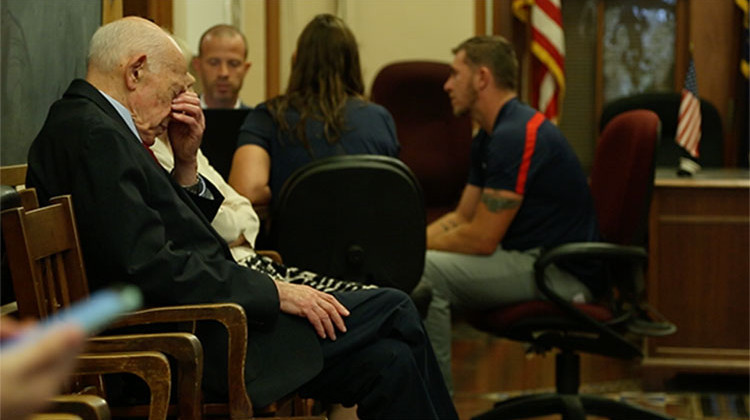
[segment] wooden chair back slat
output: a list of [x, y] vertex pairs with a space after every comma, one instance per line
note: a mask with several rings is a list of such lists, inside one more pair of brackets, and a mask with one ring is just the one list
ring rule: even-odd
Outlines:
[[5, 166], [0, 167], [0, 184], [13, 186], [15, 187], [20, 186], [25, 184], [25, 180], [27, 171], [27, 164], [19, 164], [15, 165], [11, 165]]
[[[55, 282], [61, 284], [70, 284], [67, 275], [67, 271], [65, 268], [65, 264], [63, 256], [59, 255], [52, 256], [52, 257], [56, 266], [53, 274], [57, 276]], [[69, 306], [72, 302], [70, 297], [69, 288], [61, 288], [57, 290], [58, 294], [59, 292], [58, 301], [63, 306]]]
[[69, 217], [66, 217], [66, 224], [71, 240], [74, 245], [69, 251], [62, 255], [65, 260], [66, 274], [69, 296], [70, 301], [75, 301], [89, 295], [88, 281], [86, 275], [82, 254], [80, 247], [80, 239], [77, 231], [71, 196], [65, 195], [66, 196], [53, 197], [49, 202], [62, 205]]
[[39, 275], [38, 277], [41, 281], [40, 287], [43, 291], [42, 295], [45, 299], [41, 302], [42, 308], [46, 313], [39, 317], [45, 317], [57, 311], [61, 308], [61, 304], [58, 298], [58, 294], [55, 285], [55, 281], [54, 262], [52, 261], [54, 255], [49, 256], [49, 257], [38, 260], [35, 269], [39, 271]]
[[10, 261], [21, 260], [22, 263], [11, 263], [11, 276], [13, 280], [20, 315], [42, 318], [73, 302], [88, 296], [88, 288], [69, 196], [64, 196], [56, 199], [52, 205], [32, 210], [17, 208], [4, 211], [2, 215], [3, 235], [8, 246], [7, 253]]

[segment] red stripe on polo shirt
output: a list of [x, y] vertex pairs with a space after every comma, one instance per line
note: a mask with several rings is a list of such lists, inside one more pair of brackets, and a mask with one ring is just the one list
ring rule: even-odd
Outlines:
[[531, 161], [535, 147], [538, 128], [544, 120], [544, 115], [540, 113], [536, 113], [527, 123], [526, 128], [526, 137], [524, 150], [521, 163], [519, 169], [515, 191], [518, 195], [523, 195], [525, 191], [525, 186]]

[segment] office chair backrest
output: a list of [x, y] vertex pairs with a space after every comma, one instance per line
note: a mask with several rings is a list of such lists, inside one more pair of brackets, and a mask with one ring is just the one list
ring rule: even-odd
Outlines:
[[414, 173], [423, 189], [429, 221], [437, 217], [431, 210], [441, 208], [452, 209], [458, 201], [467, 180], [470, 160], [470, 146], [472, 138], [472, 126], [469, 116], [456, 117], [453, 113], [449, 97], [442, 89], [450, 73], [450, 67], [447, 63], [423, 61], [408, 61], [390, 64], [381, 69], [373, 82], [371, 96], [372, 101], [385, 107], [394, 118], [401, 147], [400, 158]]
[[54, 198], [49, 206], [29, 210], [19, 207], [2, 211], [2, 233], [5, 243], [10, 245], [6, 249], [20, 317], [44, 318], [70, 303], [85, 297], [89, 294], [72, 207], [69, 195]]
[[21, 207], [21, 196], [17, 190], [13, 186], [2, 184], [4, 185], [0, 185], [0, 211], [16, 207]]
[[425, 253], [425, 216], [420, 187], [410, 170], [400, 161], [390, 157], [370, 155], [350, 155], [326, 158], [311, 163], [295, 171], [283, 186], [271, 219], [271, 237], [286, 264], [344, 279], [395, 287], [410, 293], [421, 277]]
[[606, 241], [624, 245], [644, 245], [648, 212], [653, 184], [655, 151], [660, 135], [660, 121], [656, 113], [646, 110], [632, 110], [615, 116], [605, 127], [599, 138], [591, 174], [591, 188], [601, 232]]
[[[630, 110], [643, 109], [654, 111], [658, 116], [662, 124], [662, 140], [657, 148], [656, 161], [656, 166], [679, 167], [679, 158], [689, 156], [674, 140], [676, 133], [681, 94], [673, 92], [639, 94], [614, 100], [604, 106], [599, 125], [600, 132], [603, 131], [608, 122], [617, 115]], [[705, 167], [723, 167], [723, 145], [724, 141], [722, 121], [717, 109], [705, 99], [701, 99], [700, 104], [702, 118], [701, 127], [702, 134], [699, 147], [699, 155], [698, 162]]]

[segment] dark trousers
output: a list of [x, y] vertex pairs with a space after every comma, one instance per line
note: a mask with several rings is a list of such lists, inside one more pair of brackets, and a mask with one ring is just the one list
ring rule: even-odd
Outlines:
[[346, 406], [358, 404], [357, 414], [360, 419], [454, 419], [458, 418], [417, 311], [408, 295], [394, 289], [385, 288], [381, 289], [335, 293], [336, 297], [350, 310], [350, 316], [345, 319], [348, 332], [337, 334], [337, 340], [321, 340], [324, 362], [323, 371], [300, 389], [300, 396], [314, 398], [327, 403], [340, 403]]

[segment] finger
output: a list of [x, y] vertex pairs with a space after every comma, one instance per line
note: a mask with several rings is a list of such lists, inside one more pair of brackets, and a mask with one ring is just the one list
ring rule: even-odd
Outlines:
[[314, 310], [318, 316], [322, 325], [326, 332], [328, 337], [329, 337], [334, 341], [336, 340], [336, 336], [335, 329], [328, 311], [335, 312], [331, 309], [327, 309], [321, 305], [326, 305], [325, 301], [318, 304], [322, 306], [315, 306]]
[[342, 305], [335, 297], [329, 294], [321, 292], [321, 295], [326, 303], [328, 304], [328, 312], [332, 321], [341, 332], [346, 332], [347, 330], [345, 323], [341, 315], [348, 316], [349, 312], [347, 308]]
[[342, 332], [346, 332], [347, 330], [345, 323], [340, 313], [335, 305], [329, 303], [328, 313], [331, 322], [335, 325], [338, 330]]
[[26, 372], [29, 373], [41, 370], [49, 369], [57, 363], [60, 363], [67, 359], [72, 359], [77, 351], [81, 348], [85, 336], [82, 330], [78, 326], [66, 324], [61, 324], [50, 328], [48, 331], [44, 331], [41, 336], [28, 343], [20, 344], [19, 348], [15, 348], [11, 351], [21, 351], [25, 353], [24, 358]]
[[172, 103], [182, 102], [195, 103], [200, 104], [200, 100], [198, 95], [194, 92], [190, 91], [185, 91], [173, 99]]
[[205, 127], [204, 115], [200, 107], [195, 105], [187, 104], [172, 104], [172, 111], [171, 115], [174, 117], [177, 115], [184, 115], [189, 116], [197, 122], [199, 127]]
[[325, 293], [324, 295], [326, 300], [334, 306], [339, 314], [345, 316], [349, 316], [350, 313], [348, 309], [342, 304], [332, 295]]
[[333, 312], [332, 320], [340, 331], [345, 333], [347, 330], [344, 319], [343, 320], [342, 316], [336, 311]]
[[189, 125], [193, 125], [197, 128], [199, 125], [198, 121], [196, 120], [194, 116], [185, 113], [180, 111], [173, 111], [171, 115], [172, 119], [179, 122]]
[[324, 339], [326, 338], [326, 332], [321, 320], [318, 315], [315, 311], [310, 311], [306, 316], [308, 320], [313, 326], [315, 330], [320, 337]]
[[202, 111], [199, 105], [188, 103], [174, 103], [170, 106], [173, 113], [175, 112], [188, 114], [193, 116], [197, 119], [202, 115]]
[[179, 99], [180, 100], [175, 99], [177, 100], [172, 101], [171, 105], [173, 108], [176, 107], [183, 107], [187, 106], [192, 107], [198, 110], [200, 110], [201, 109], [199, 100]]
[[183, 124], [187, 125], [191, 131], [198, 133], [199, 131], [201, 134], [204, 129], [204, 124], [192, 116], [191, 115], [178, 112], [172, 112], [171, 116], [173, 120]]

